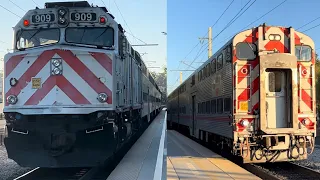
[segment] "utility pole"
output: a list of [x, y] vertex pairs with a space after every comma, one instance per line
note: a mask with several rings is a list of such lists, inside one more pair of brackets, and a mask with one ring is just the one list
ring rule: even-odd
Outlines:
[[209, 31], [207, 32], [209, 32], [208, 37], [204, 37], [198, 39], [201, 41], [202, 40], [208, 40], [208, 45], [209, 43], [208, 50], [208, 57], [209, 59], [212, 55], [212, 27], [209, 27]]
[[[208, 57], [209, 59], [212, 55], [212, 27], [209, 27], [208, 33], [209, 31], [208, 37], [204, 37], [198, 39], [201, 41], [202, 40], [208, 40], [208, 45], [209, 43], [208, 50]], [[180, 84], [182, 84], [182, 71], [189, 71], [187, 70], [180, 70]], [[195, 69], [197, 68], [195, 68], [190, 65], [187, 66], [194, 68]], [[183, 61], [180, 61], [185, 64], [187, 64]], [[195, 70], [190, 70], [193, 71]]]

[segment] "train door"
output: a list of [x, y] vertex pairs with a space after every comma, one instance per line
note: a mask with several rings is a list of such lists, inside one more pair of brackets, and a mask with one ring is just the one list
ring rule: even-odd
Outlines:
[[266, 73], [265, 85], [266, 93], [266, 114], [267, 128], [285, 128], [288, 126], [286, 114], [287, 110], [288, 103], [286, 103], [286, 90], [287, 84], [286, 75], [286, 71], [280, 70], [267, 70]]
[[195, 133], [195, 129], [196, 127], [195, 128], [196, 122], [195, 124], [196, 118], [196, 105], [195, 100], [196, 96], [194, 94], [192, 97], [192, 135], [196, 134]]

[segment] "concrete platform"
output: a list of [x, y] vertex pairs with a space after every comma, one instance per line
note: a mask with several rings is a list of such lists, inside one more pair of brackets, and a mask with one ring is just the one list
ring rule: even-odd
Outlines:
[[166, 141], [166, 111], [161, 111], [160, 113], [153, 121], [137, 141], [127, 153], [118, 165], [109, 176], [107, 180], [165, 180], [166, 178]]
[[230, 161], [213, 152], [179, 133], [175, 131], [167, 131], [167, 144], [168, 148], [167, 161], [167, 179], [170, 180], [198, 179], [223, 179], [252, 180], [261, 179]]

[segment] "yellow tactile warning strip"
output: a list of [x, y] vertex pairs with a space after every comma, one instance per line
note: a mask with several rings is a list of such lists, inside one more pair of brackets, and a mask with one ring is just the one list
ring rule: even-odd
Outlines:
[[[244, 169], [224, 158], [218, 155], [206, 148], [200, 145], [186, 137], [174, 131], [168, 131], [168, 149], [170, 152], [170, 147], [175, 150], [168, 153], [167, 158], [167, 179], [170, 180], [198, 179], [205, 179], [209, 180], [222, 179], [250, 180], [261, 179], [254, 175]], [[182, 155], [180, 157], [178, 154], [178, 149]]]

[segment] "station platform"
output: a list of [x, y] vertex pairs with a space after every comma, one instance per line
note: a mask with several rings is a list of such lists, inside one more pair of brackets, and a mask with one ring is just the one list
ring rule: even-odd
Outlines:
[[166, 130], [166, 126], [167, 112], [164, 110], [162, 110], [145, 131], [123, 158], [116, 168], [112, 172], [106, 180], [165, 180], [166, 178]]
[[260, 179], [260, 178], [252, 174], [239, 166], [204, 147], [190, 139], [175, 131], [167, 130], [167, 149], [168, 147], [167, 156], [167, 179], [170, 180], [195, 179], [223, 179], [252, 180]]

